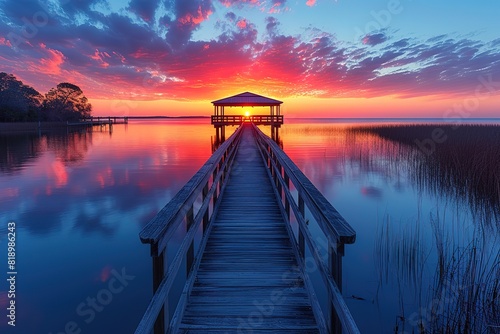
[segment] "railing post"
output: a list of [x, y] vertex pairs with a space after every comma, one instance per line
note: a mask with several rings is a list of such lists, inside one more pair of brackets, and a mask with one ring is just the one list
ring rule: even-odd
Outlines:
[[[342, 257], [344, 253], [344, 244], [340, 243], [333, 245], [329, 241], [328, 246], [328, 260], [330, 272], [340, 292], [342, 292]], [[330, 310], [329, 314], [330, 318], [331, 333], [342, 334], [342, 328], [340, 320], [334, 308], [330, 296], [329, 298], [329, 303], [328, 303]]]
[[[158, 288], [164, 277], [165, 269], [166, 248], [158, 256], [152, 256], [153, 266], [153, 295], [155, 294]], [[169, 321], [168, 318], [169, 313], [168, 306], [168, 297], [159, 313], [154, 325], [154, 334], [165, 334], [165, 323]]]
[[[221, 176], [219, 184], [220, 185], [221, 184], [224, 182], [226, 174], [226, 170], [224, 169], [226, 168], [222, 168], [223, 165], [223, 163], [222, 158], [219, 162], [217, 169], [221, 174]], [[219, 188], [219, 193], [221, 189], [221, 188], [219, 185]], [[221, 171], [221, 167], [222, 169]]]
[[[208, 226], [209, 218], [210, 205], [208, 205], [206, 210], [203, 216], [203, 221], [202, 226], [203, 224], [202, 230], [203, 228], [203, 233], [205, 233]], [[208, 194], [209, 189], [208, 186], [208, 182], [206, 183], [202, 191], [202, 203], [204, 203]]]
[[[276, 184], [278, 188], [279, 194], [280, 192], [280, 197], [283, 198], [283, 189], [281, 183], [279, 181], [278, 177], [276, 177]], [[282, 176], [283, 174], [283, 169], [281, 165], [277, 159], [276, 164], [278, 168], [278, 172], [279, 176]]]
[[[302, 257], [305, 257], [305, 242], [304, 235], [301, 229], [301, 228], [299, 224], [298, 231], [298, 239], [299, 249]], [[305, 208], [304, 201], [300, 194], [298, 196], [298, 201], [299, 211], [304, 219], [305, 222]]]
[[[192, 265], [194, 261], [194, 238], [193, 238], [186, 252], [186, 278], [188, 277], [191, 270]], [[194, 222], [194, 209], [193, 205], [191, 205], [186, 215], [186, 234], [190, 229]]]
[[274, 166], [272, 168], [272, 175], [275, 187], [279, 190], [278, 183], [277, 170], [276, 172], [275, 166], [276, 168], [278, 167], [276, 163], [276, 161], [277, 160], [273, 159], [273, 164]]
[[271, 166], [271, 155], [272, 153], [271, 148], [269, 144], [268, 143], [266, 148], [268, 153], [267, 156], [266, 161], [267, 159], [267, 167], [270, 168], [271, 168], [272, 164]]
[[218, 167], [216, 167], [213, 173], [213, 180], [212, 187], [215, 187], [213, 195], [213, 205], [215, 206], [216, 203], [218, 198], [218, 184], [216, 183], [216, 179], [218, 172]]
[[[289, 222], [290, 220], [290, 203], [287, 196], [285, 196], [285, 210], [288, 220]], [[285, 190], [288, 191], [290, 190], [290, 180], [288, 175], [285, 170], [284, 180], [287, 189]]]

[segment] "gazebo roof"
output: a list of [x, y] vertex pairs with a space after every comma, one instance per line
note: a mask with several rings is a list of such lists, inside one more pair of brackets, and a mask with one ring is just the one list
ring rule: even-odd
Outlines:
[[284, 102], [266, 97], [249, 92], [245, 92], [236, 95], [214, 101], [211, 102], [215, 106], [243, 106], [241, 107], [248, 106], [278, 106]]

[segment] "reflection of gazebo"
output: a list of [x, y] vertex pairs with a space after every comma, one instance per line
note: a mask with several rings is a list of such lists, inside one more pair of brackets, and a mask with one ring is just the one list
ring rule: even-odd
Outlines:
[[[211, 122], [216, 129], [217, 137], [224, 139], [225, 135], [224, 125], [239, 125], [245, 122], [251, 122], [257, 125], [272, 125], [272, 133], [283, 124], [283, 115], [281, 115], [280, 106], [283, 102], [249, 92], [245, 92], [236, 95], [211, 102], [214, 106], [214, 115], [212, 115]], [[247, 115], [243, 114], [237, 115], [224, 115], [225, 107], [270, 107], [270, 115]]]

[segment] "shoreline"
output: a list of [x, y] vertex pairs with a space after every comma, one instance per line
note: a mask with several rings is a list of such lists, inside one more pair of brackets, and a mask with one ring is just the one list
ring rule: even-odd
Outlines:
[[[6, 134], [24, 132], [35, 132], [53, 130], [59, 130], [67, 128], [75, 128], [85, 127], [89, 124], [82, 124], [80, 127], [76, 124], [72, 124], [68, 125], [67, 121], [61, 122], [41, 122], [39, 127], [39, 122], [35, 121], [36, 122], [0, 122], [0, 134]], [[210, 116], [130, 116], [129, 119], [164, 119], [168, 120], [187, 119], [203, 119], [210, 118]], [[93, 116], [95, 118], [99, 117], [103, 119], [108, 118], [108, 116]]]
[[50, 130], [57, 129], [62, 129], [68, 127], [67, 122], [41, 122], [39, 127], [39, 122], [0, 122], [0, 134], [10, 133], [25, 132], [34, 132]]

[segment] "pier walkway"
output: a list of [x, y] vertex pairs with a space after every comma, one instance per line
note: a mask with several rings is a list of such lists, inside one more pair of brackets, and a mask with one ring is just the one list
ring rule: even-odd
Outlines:
[[[354, 243], [356, 233], [277, 145], [253, 124], [245, 123], [223, 144], [189, 182], [141, 232], [141, 241], [150, 244], [153, 261], [153, 279], [154, 295], [135, 333], [360, 333], [343, 299], [341, 292], [341, 262], [345, 243]], [[170, 255], [169, 240], [182, 231], [183, 239], [174, 256]], [[171, 289], [179, 275], [184, 277], [183, 290], [179, 296]], [[312, 235], [308, 225], [311, 219], [322, 232], [323, 236]], [[324, 285], [320, 290], [312, 283], [314, 275], [321, 278]], [[326, 291], [327, 298], [318, 298], [318, 291]]]

